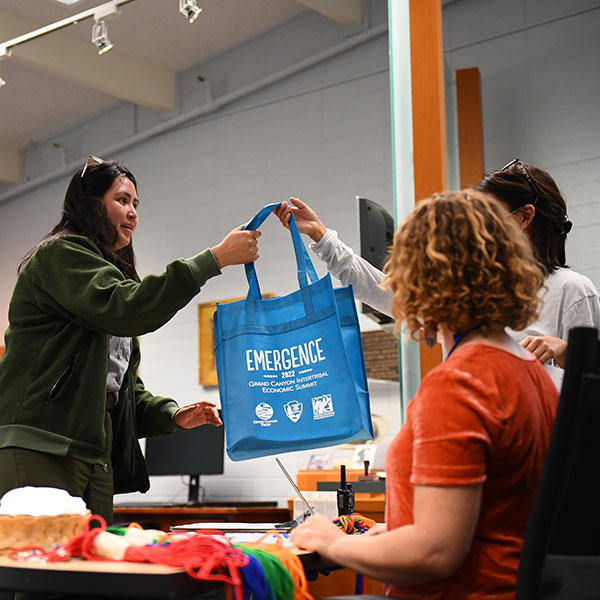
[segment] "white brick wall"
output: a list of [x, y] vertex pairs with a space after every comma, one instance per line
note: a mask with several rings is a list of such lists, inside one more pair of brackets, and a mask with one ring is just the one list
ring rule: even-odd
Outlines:
[[600, 6], [592, 0], [462, 0], [449, 4], [444, 11], [444, 33], [445, 59], [452, 74], [458, 68], [478, 67], [481, 73], [485, 169], [499, 168], [516, 156], [527, 162], [539, 165], [549, 171], [566, 196], [569, 214], [574, 224], [567, 243], [567, 256], [570, 266], [588, 276], [600, 287], [600, 208], [598, 198], [600, 191], [600, 80], [598, 66], [600, 51]]

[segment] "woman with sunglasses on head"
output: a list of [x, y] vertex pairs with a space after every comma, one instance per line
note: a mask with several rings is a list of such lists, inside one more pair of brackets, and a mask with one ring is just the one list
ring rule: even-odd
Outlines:
[[386, 453], [386, 525], [361, 536], [348, 536], [324, 517], [312, 516], [293, 531], [292, 542], [301, 548], [317, 552], [327, 560], [387, 583], [386, 595], [414, 599], [455, 598], [507, 600], [514, 598], [519, 555], [552, 429], [559, 393], [539, 361], [508, 335], [506, 328], [521, 329], [536, 317], [543, 277], [529, 244], [501, 206], [487, 195], [471, 189], [459, 192], [436, 195], [419, 203], [397, 231], [383, 286], [393, 293], [392, 312], [398, 328], [402, 322], [415, 338], [422, 327], [428, 336], [439, 338], [447, 351], [447, 358], [424, 378], [415, 397], [408, 406], [406, 422]]
[[570, 269], [566, 263], [565, 243], [572, 224], [568, 217], [565, 200], [553, 178], [545, 171], [537, 166], [525, 164], [518, 159], [514, 159], [499, 171], [487, 173], [477, 186], [479, 190], [486, 192], [501, 202], [529, 238], [537, 258], [542, 265], [545, 276], [545, 288], [541, 293], [543, 303], [538, 319], [520, 332], [511, 332], [525, 348], [532, 352], [548, 369], [559, 388], [562, 380], [562, 371], [555, 368], [551, 363], [564, 368], [568, 334], [569, 329], [578, 326], [588, 326], [600, 328], [600, 301], [594, 285], [587, 277]]
[[222, 425], [214, 404], [202, 401], [180, 408], [173, 399], [151, 395], [137, 374], [141, 356], [137, 336], [159, 329], [192, 300], [209, 279], [220, 274], [225, 266], [256, 261], [258, 232], [234, 229], [220, 243], [190, 258], [169, 262], [163, 274], [138, 277], [131, 239], [138, 223], [139, 201], [135, 176], [121, 164], [90, 157], [85, 166], [74, 174], [68, 186], [59, 222], [22, 261], [9, 309], [9, 327], [5, 335], [6, 348], [0, 360], [0, 497], [10, 489], [27, 486], [60, 488], [83, 499], [91, 511], [112, 522], [113, 493], [149, 490], [149, 479], [138, 439], [208, 424]]
[[[565, 248], [566, 237], [573, 226], [567, 215], [565, 201], [553, 178], [541, 168], [524, 164], [516, 158], [502, 169], [486, 174], [476, 188], [489, 194], [501, 202], [529, 239], [545, 273], [545, 288], [541, 292], [544, 302], [537, 320], [522, 331], [509, 332], [545, 365], [559, 389], [561, 385], [569, 329], [578, 326], [600, 327], [600, 303], [596, 289], [588, 278], [572, 270], [566, 265]], [[369, 264], [341, 241], [334, 230], [327, 229], [313, 210], [299, 199], [290, 198], [291, 206], [284, 202], [275, 212], [286, 225], [289, 212], [294, 211], [299, 230], [312, 238], [311, 248], [327, 265], [328, 270], [345, 285], [352, 283], [357, 297], [382, 313], [391, 315], [391, 297], [388, 291], [378, 288], [384, 277], [382, 272]]]

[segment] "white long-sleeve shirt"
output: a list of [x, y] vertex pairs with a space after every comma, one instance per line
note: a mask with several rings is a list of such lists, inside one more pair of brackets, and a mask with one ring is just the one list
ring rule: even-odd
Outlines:
[[336, 231], [328, 229], [326, 233], [320, 241], [309, 245], [310, 249], [322, 260], [326, 263], [328, 271], [344, 285], [352, 284], [356, 298], [382, 313], [391, 316], [392, 293], [379, 288], [385, 277], [384, 273], [372, 265], [340, 240]]

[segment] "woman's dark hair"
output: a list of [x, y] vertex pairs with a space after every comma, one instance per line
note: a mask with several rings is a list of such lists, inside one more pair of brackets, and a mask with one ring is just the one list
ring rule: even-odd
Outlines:
[[116, 229], [109, 219], [102, 198], [118, 177], [127, 177], [137, 190], [137, 183], [133, 174], [121, 164], [113, 161], [104, 162], [88, 164], [82, 177], [83, 168], [78, 170], [72, 177], [66, 192], [60, 220], [35, 248], [26, 255], [19, 266], [20, 271], [38, 247], [43, 245], [51, 240], [66, 234], [75, 234], [85, 236], [97, 244], [106, 260], [114, 264], [128, 278], [139, 282], [140, 279], [135, 267], [135, 256], [132, 243], [119, 250], [114, 250], [113, 245], [118, 236]]
[[565, 248], [566, 237], [572, 225], [567, 216], [566, 202], [554, 179], [544, 170], [536, 166], [522, 163], [518, 161], [502, 170], [486, 173], [483, 179], [477, 184], [476, 189], [488, 193], [505, 204], [511, 213], [528, 204], [535, 205], [535, 215], [533, 221], [527, 231], [537, 258], [543, 266], [548, 275], [558, 267], [567, 267]]

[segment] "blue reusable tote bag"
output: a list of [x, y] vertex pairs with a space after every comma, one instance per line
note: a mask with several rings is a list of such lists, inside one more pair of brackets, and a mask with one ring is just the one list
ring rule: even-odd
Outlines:
[[[319, 280], [301, 238], [292, 214], [290, 230], [297, 262], [299, 289], [286, 296], [262, 299], [254, 264], [245, 265], [249, 289], [247, 298], [236, 302], [218, 304], [214, 317], [215, 354], [228, 457], [234, 460], [241, 460], [293, 451], [324, 447], [357, 440], [373, 440], [373, 432], [361, 336], [352, 287], [333, 288], [329, 273]], [[257, 229], [278, 204], [270, 204], [262, 208], [244, 228]]]

